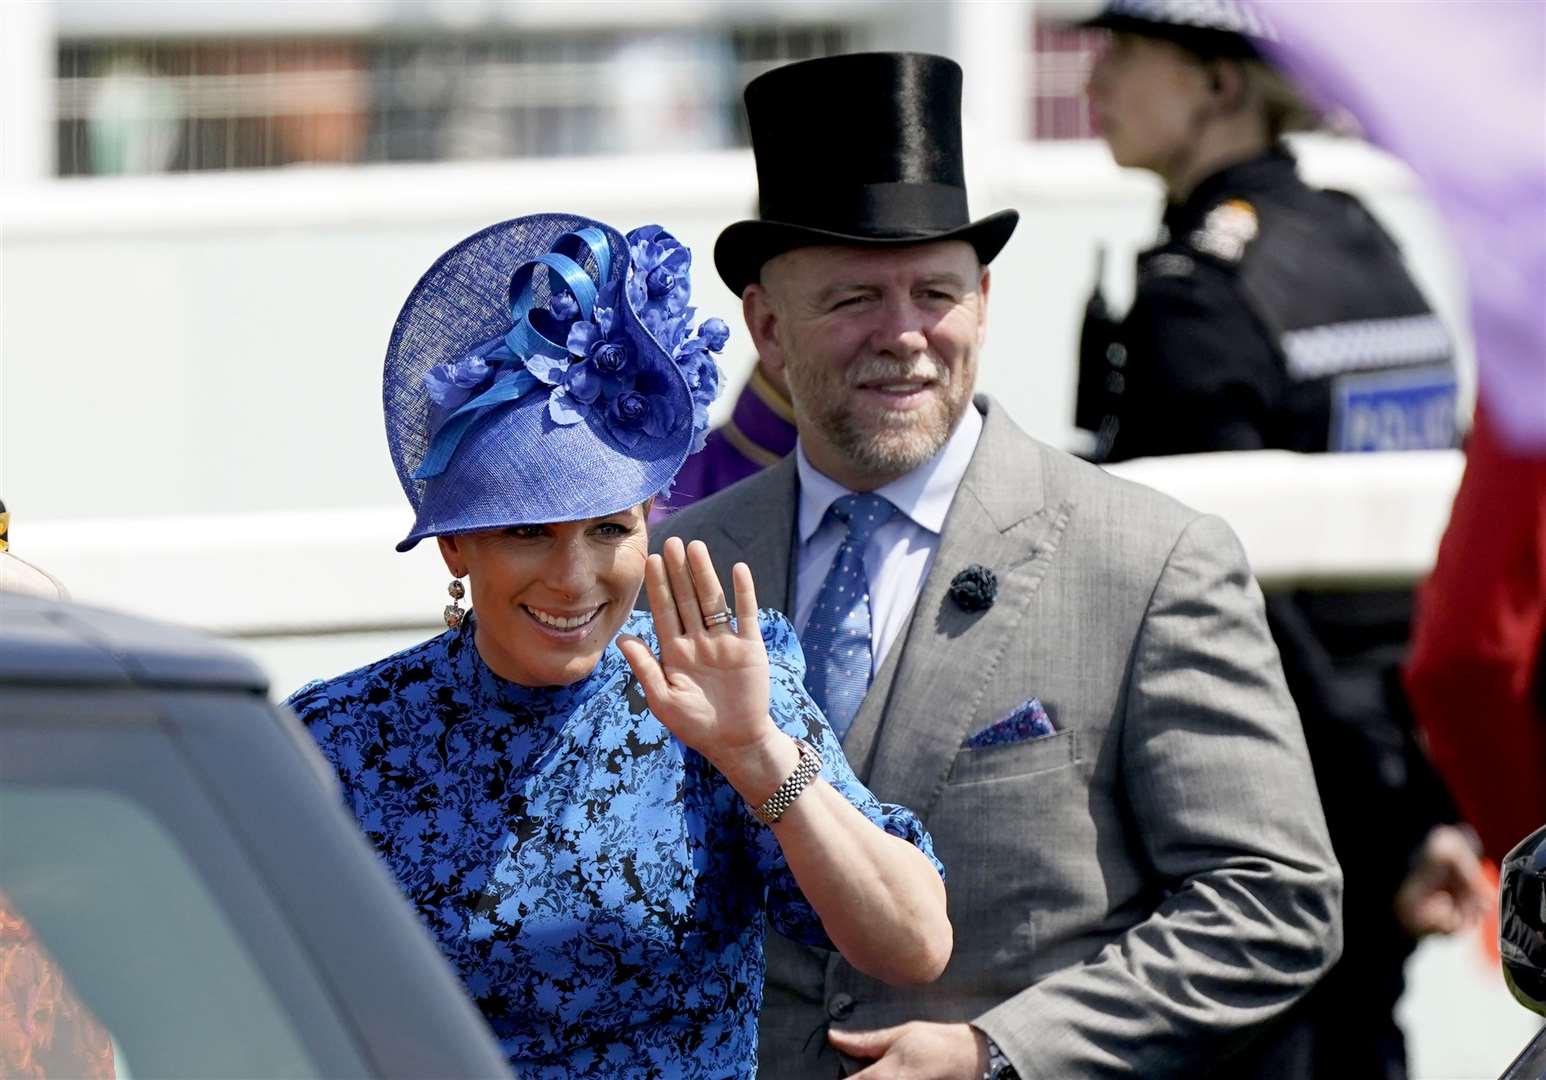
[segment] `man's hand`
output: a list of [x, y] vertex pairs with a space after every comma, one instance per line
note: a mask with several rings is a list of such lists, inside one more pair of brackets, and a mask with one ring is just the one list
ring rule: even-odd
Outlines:
[[980, 1080], [987, 1063], [986, 1036], [967, 1023], [949, 1024], [915, 1021], [889, 1028], [869, 1031], [829, 1030], [829, 1040], [836, 1049], [850, 1057], [877, 1060], [852, 1076], [856, 1080]]
[[1464, 831], [1450, 825], [1438, 825], [1431, 830], [1394, 900], [1395, 913], [1402, 927], [1415, 939], [1435, 933], [1450, 934], [1472, 925], [1482, 918], [1497, 899], [1488, 887], [1477, 855]]

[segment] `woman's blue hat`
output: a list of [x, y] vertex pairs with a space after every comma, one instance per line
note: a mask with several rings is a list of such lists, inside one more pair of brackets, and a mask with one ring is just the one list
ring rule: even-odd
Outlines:
[[692, 332], [689, 250], [657, 225], [638, 228], [625, 237], [608, 225], [575, 215], [540, 214], [499, 223], [476, 233], [442, 255], [412, 290], [394, 326], [384, 364], [383, 399], [388, 441], [396, 472], [416, 516], [412, 530], [396, 549], [406, 551], [423, 537], [605, 516], [665, 491], [689, 454], [702, 447], [707, 430], [707, 407], [718, 394], [718, 370], [713, 359], [729, 335], [724, 321], [710, 318]]

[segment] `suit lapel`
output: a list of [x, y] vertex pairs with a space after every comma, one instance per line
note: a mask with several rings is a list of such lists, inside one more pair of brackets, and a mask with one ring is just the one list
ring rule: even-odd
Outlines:
[[[862, 777], [884, 800], [902, 802], [925, 814], [941, 789], [964, 737], [990, 719], [976, 714], [986, 707], [981, 696], [1012, 637], [1034, 631], [1025, 624], [1025, 612], [1052, 559], [1070, 506], [1046, 506], [1042, 480], [1041, 446], [1018, 432], [992, 403], [978, 399], [986, 417], [983, 434], [949, 512], [939, 546], [903, 638], [894, 644], [851, 729], [844, 747]], [[998, 576], [999, 588], [993, 605], [983, 612], [965, 612], [948, 595], [954, 575], [974, 563], [988, 567]]]
[[[778, 609], [792, 619], [794, 611], [793, 576], [790, 571], [793, 548], [794, 522], [798, 504], [798, 474], [792, 453], [745, 482], [746, 493], [736, 506], [714, 518], [716, 526], [739, 556], [751, 569], [760, 606]], [[715, 549], [713, 538], [705, 536], [728, 598], [734, 596], [730, 575], [734, 560], [726, 561]]]

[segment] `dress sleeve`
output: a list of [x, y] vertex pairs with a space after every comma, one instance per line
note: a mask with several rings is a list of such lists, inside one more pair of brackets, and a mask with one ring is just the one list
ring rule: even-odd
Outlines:
[[[804, 687], [805, 662], [794, 628], [782, 614], [766, 609], [760, 612], [760, 625], [770, 662], [772, 719], [784, 732], [815, 745], [823, 760], [822, 777], [881, 829], [908, 842], [926, 854], [943, 878], [944, 868], [934, 854], [932, 840], [917, 817], [905, 807], [880, 802], [855, 776], [834, 733]], [[806, 900], [787, 865], [775, 836], [743, 805], [744, 822], [758, 869], [768, 887], [768, 914], [774, 928], [784, 936], [806, 945], [832, 949], [819, 918]]]
[[355, 780], [363, 764], [355, 728], [348, 716], [331, 698], [332, 683], [314, 679], [290, 695], [282, 704], [296, 716], [309, 733], [339, 781], [345, 807], [358, 815]]

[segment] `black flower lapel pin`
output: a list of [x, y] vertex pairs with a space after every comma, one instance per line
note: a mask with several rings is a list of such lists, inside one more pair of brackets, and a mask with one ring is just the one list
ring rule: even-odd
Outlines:
[[978, 564], [972, 564], [955, 575], [950, 584], [949, 594], [959, 608], [969, 612], [985, 611], [994, 603], [998, 587], [997, 575], [990, 569]]

